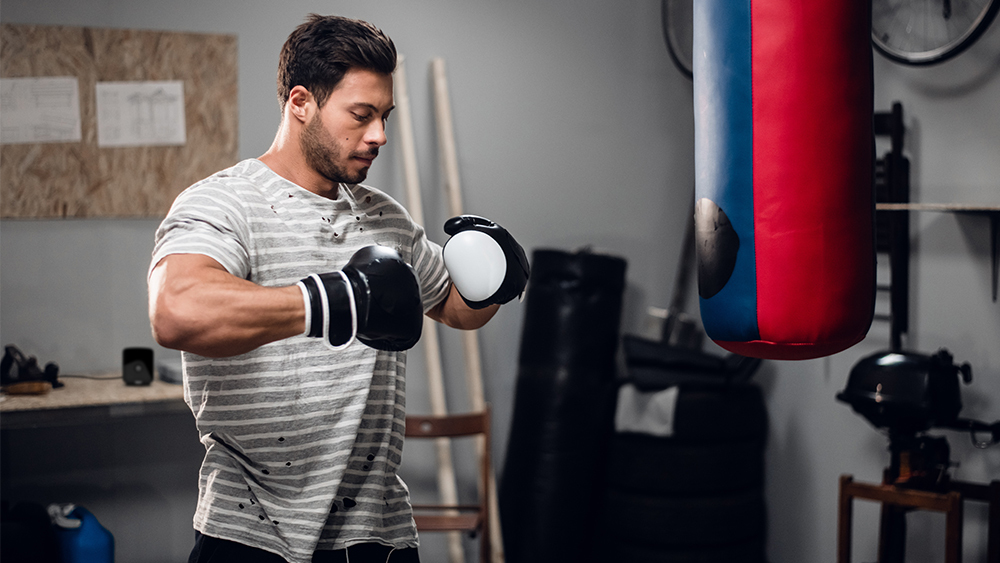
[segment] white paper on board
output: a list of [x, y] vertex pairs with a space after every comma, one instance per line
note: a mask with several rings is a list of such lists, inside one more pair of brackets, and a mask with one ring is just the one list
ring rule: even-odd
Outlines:
[[99, 147], [118, 147], [172, 145], [185, 145], [186, 139], [183, 81], [134, 81], [130, 82], [98, 82], [96, 88]]
[[6, 144], [77, 142], [82, 140], [78, 81], [76, 77], [29, 77], [25, 78], [0, 78], [0, 143]]

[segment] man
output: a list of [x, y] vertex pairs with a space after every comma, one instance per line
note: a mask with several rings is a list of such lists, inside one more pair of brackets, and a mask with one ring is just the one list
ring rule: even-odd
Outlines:
[[460, 295], [447, 268], [461, 287], [477, 285], [460, 281], [484, 269], [471, 252], [458, 250], [459, 264], [446, 266], [441, 247], [430, 241], [399, 204], [380, 191], [360, 184], [386, 140], [385, 125], [393, 106], [392, 77], [397, 55], [390, 39], [367, 22], [312, 15], [285, 41], [279, 66], [277, 91], [283, 118], [271, 148], [258, 159], [247, 160], [191, 186], [179, 196], [157, 232], [149, 278], [151, 326], [158, 344], [183, 351], [185, 398], [193, 412], [206, 453], [201, 470], [192, 562], [417, 561], [417, 540], [406, 487], [397, 476], [405, 417], [405, 351], [419, 339], [422, 313], [455, 329], [475, 329], [485, 324], [503, 303], [522, 293], [529, 273], [523, 251], [501, 226], [469, 215], [449, 221], [446, 230], [455, 240], [470, 232], [489, 235], [507, 261], [499, 265], [503, 282], [487, 282], [489, 297]]

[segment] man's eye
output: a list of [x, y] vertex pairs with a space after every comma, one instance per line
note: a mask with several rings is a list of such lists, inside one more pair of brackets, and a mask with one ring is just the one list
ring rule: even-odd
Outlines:
[[370, 118], [370, 114], [365, 114], [353, 113], [352, 111], [352, 114], [357, 121], [366, 121]]

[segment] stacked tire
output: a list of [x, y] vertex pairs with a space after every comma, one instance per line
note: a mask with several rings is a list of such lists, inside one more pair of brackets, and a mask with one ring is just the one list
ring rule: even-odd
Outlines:
[[603, 503], [600, 548], [602, 561], [616, 559], [633, 563], [765, 563], [766, 513], [763, 492], [766, 413], [760, 389], [751, 383], [736, 386], [712, 387], [682, 386], [678, 394], [672, 435], [666, 438], [637, 433], [615, 433], [611, 442], [606, 495]]

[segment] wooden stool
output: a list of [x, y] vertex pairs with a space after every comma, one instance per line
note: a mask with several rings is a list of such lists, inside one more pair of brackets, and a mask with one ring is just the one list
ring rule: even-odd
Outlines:
[[962, 538], [963, 500], [975, 500], [987, 502], [989, 506], [987, 548], [987, 563], [1000, 563], [1000, 481], [994, 480], [988, 485], [951, 481], [946, 492], [941, 493], [903, 488], [885, 484], [875, 485], [854, 482], [852, 475], [842, 475], [840, 479], [838, 533], [838, 563], [851, 563], [852, 510], [854, 498], [872, 500], [882, 503], [882, 527], [879, 539], [879, 560], [883, 557], [886, 529], [885, 522], [887, 507], [900, 507], [906, 509], [919, 509], [944, 512], [946, 516], [946, 536], [945, 563], [961, 563], [962, 553]]

